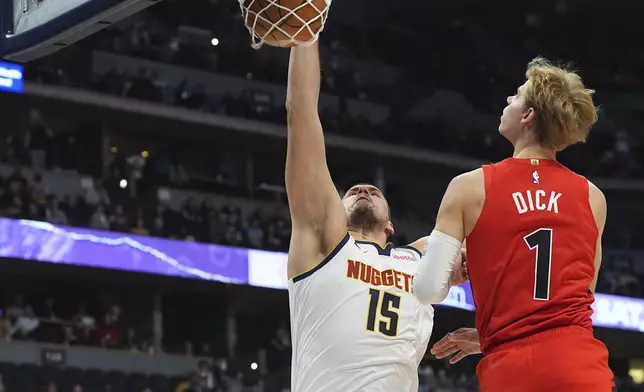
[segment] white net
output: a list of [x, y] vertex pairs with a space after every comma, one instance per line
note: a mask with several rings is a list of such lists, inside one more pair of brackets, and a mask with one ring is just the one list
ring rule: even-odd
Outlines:
[[[238, 0], [241, 8], [243, 18], [252, 38], [251, 47], [258, 49], [263, 45], [269, 36], [279, 36], [279, 41], [275, 45], [287, 47], [311, 44], [315, 42], [324, 28], [332, 0], [317, 1], [313, 0], [302, 0], [298, 6], [290, 8], [280, 4], [280, 0]], [[316, 15], [311, 18], [303, 18], [298, 12], [308, 7], [315, 11]], [[266, 17], [270, 13], [279, 15], [279, 19], [273, 22]], [[294, 21], [298, 22], [296, 27], [290, 24]], [[301, 40], [295, 37], [306, 37], [306, 40]], [[316, 3], [324, 3], [323, 8]], [[283, 41], [281, 36], [286, 37]]]

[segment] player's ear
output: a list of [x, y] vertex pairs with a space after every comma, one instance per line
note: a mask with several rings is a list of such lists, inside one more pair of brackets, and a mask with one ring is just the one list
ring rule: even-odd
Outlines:
[[387, 238], [391, 237], [395, 232], [393, 223], [390, 221], [388, 221], [386, 228], [385, 226], [385, 231]]
[[521, 123], [524, 124], [528, 124], [532, 123], [535, 119], [536, 115], [536, 111], [532, 107], [528, 107], [524, 112], [521, 119]]

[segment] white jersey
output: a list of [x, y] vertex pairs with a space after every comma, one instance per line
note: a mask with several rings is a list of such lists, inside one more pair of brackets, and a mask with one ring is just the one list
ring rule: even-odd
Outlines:
[[291, 392], [418, 392], [418, 366], [426, 351], [433, 326], [433, 307], [419, 303], [411, 292], [412, 282], [417, 263], [422, 255], [412, 247], [394, 248], [390, 245], [383, 249], [378, 244], [355, 240], [348, 234], [324, 261], [310, 271], [288, 281], [290, 303], [293, 352], [291, 378]]

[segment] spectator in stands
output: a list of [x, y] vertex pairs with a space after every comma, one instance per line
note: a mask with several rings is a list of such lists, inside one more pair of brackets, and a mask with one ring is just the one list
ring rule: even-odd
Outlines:
[[40, 325], [40, 321], [33, 310], [31, 306], [27, 305], [24, 310], [24, 314], [17, 318], [10, 333], [11, 336], [16, 339], [31, 339], [33, 334]]
[[0, 339], [4, 340], [6, 341], [11, 340], [11, 333], [12, 327], [10, 322], [8, 318], [6, 317], [0, 317]]
[[169, 167], [168, 179], [170, 183], [179, 186], [183, 186], [187, 185], [189, 181], [189, 177], [184, 167], [180, 164], [174, 164]]
[[418, 371], [419, 375], [419, 392], [427, 392], [435, 390], [437, 388], [436, 383], [434, 376], [434, 372], [433, 368], [425, 363], [420, 366]]
[[236, 246], [240, 246], [244, 240], [243, 230], [241, 224], [241, 213], [237, 210], [233, 210], [228, 216], [228, 221], [226, 225], [226, 229], [223, 241], [220, 243], [227, 245]]
[[40, 317], [49, 321], [56, 321], [58, 320], [58, 316], [56, 315], [55, 308], [54, 310], [55, 304], [53, 298], [47, 298], [44, 303], [44, 307], [42, 315], [42, 317]]
[[20, 166], [14, 166], [13, 171], [7, 179], [7, 184], [8, 182], [10, 192], [15, 195], [19, 195], [22, 192], [27, 189], [28, 183], [26, 179], [22, 173], [22, 170]]
[[629, 296], [641, 296], [641, 285], [637, 277], [630, 272], [629, 269], [624, 266], [618, 265], [620, 266], [613, 267], [609, 276], [610, 292], [620, 295]]
[[23, 202], [20, 196], [16, 195], [14, 195], [10, 205], [9, 206], [6, 211], [8, 217], [16, 219], [20, 218], [24, 207]]
[[140, 68], [137, 77], [133, 80], [127, 93], [128, 97], [158, 102], [162, 102], [162, 95], [155, 85], [150, 80], [149, 70], [145, 68]]
[[30, 118], [29, 125], [25, 133], [25, 144], [28, 148], [30, 157], [31, 164], [35, 167], [40, 168], [44, 168], [46, 165], [46, 154], [47, 146], [50, 144], [53, 137], [53, 131], [45, 123], [40, 112], [34, 109], [30, 113]]
[[84, 304], [80, 304], [77, 310], [72, 319], [72, 323], [78, 326], [87, 325], [95, 325], [95, 319], [87, 313], [87, 306]]
[[94, 332], [94, 343], [100, 346], [107, 347], [115, 347], [119, 345], [120, 339], [120, 335], [117, 327], [111, 312], [106, 312], [103, 317], [103, 322], [97, 326]]
[[226, 223], [228, 219], [228, 215], [223, 209], [219, 212], [214, 209], [209, 211], [209, 219], [208, 223], [209, 227], [209, 238], [208, 238], [211, 243], [222, 243], [224, 240], [226, 232]]
[[68, 325], [64, 325], [66, 326], [63, 326], [63, 339], [62, 343], [63, 345], [68, 346], [79, 344], [79, 340], [75, 332], [73, 327]]
[[153, 221], [153, 224], [151, 233], [153, 236], [157, 236], [161, 237], [166, 235], [165, 225], [165, 221], [164, 217], [165, 209], [162, 205], [157, 206], [157, 207]]
[[109, 312], [111, 316], [114, 323], [118, 323], [121, 319], [122, 310], [120, 306], [116, 304], [113, 304], [110, 308]]
[[38, 220], [42, 218], [42, 215], [39, 210], [37, 206], [33, 202], [28, 204], [26, 212], [22, 215], [23, 220], [24, 219], [31, 220]]
[[181, 214], [183, 218], [185, 223], [185, 228], [186, 237], [194, 241], [198, 235], [202, 220], [202, 217], [200, 209], [195, 199], [189, 196], [186, 200], [181, 210]]
[[85, 199], [88, 204], [93, 205], [104, 205], [102, 206], [110, 205], [110, 198], [108, 193], [100, 180], [95, 180], [97, 181], [92, 181], [92, 185], [85, 188]]
[[46, 392], [58, 392], [58, 387], [56, 383], [52, 381], [52, 382], [49, 383], [46, 388]]
[[37, 339], [40, 340], [53, 343], [59, 343], [62, 338], [63, 332], [60, 321], [54, 309], [54, 300], [51, 298], [47, 298], [44, 303], [43, 311], [40, 320], [42, 322], [38, 330], [38, 334]]
[[89, 344], [94, 330], [96, 326], [96, 322], [94, 318], [87, 313], [87, 308], [85, 304], [80, 304], [77, 310], [72, 319], [72, 323], [74, 326], [74, 333], [76, 340], [79, 344]]
[[276, 216], [271, 221], [268, 226], [267, 243], [267, 248], [271, 250], [282, 251], [287, 247], [288, 241], [290, 237], [290, 229], [287, 224], [287, 223], [282, 217]]
[[253, 248], [260, 249], [263, 247], [264, 235], [264, 231], [262, 228], [258, 217], [252, 217], [249, 225], [246, 230], [246, 236], [248, 241], [248, 245]]
[[31, 189], [31, 200], [39, 204], [40, 205], [44, 205], [46, 201], [46, 196], [48, 193], [48, 191], [44, 184], [42, 174], [40, 173], [35, 173], [33, 177], [32, 181], [30, 185]]
[[215, 377], [208, 362], [204, 360], [200, 360], [198, 363], [198, 368], [197, 373], [201, 376], [203, 385], [206, 391], [213, 391], [217, 385]]
[[128, 232], [130, 228], [128, 224], [128, 218], [125, 214], [123, 207], [119, 204], [115, 206], [114, 211], [109, 217], [110, 225], [112, 231], [123, 232]]
[[145, 224], [144, 219], [142, 215], [140, 215], [136, 217], [135, 226], [130, 230], [133, 234], [144, 235], [149, 235], [150, 231], [145, 227]]
[[64, 210], [60, 208], [59, 202], [55, 199], [53, 199], [50, 205], [50, 207], [46, 209], [46, 218], [49, 223], [56, 224], [66, 225], [68, 222], [67, 216]]
[[6, 311], [6, 316], [8, 317], [9, 321], [13, 323], [17, 319], [24, 314], [25, 309], [25, 305], [24, 298], [21, 294], [18, 294], [13, 297], [12, 303], [8, 307]]
[[206, 392], [205, 386], [204, 384], [204, 380], [198, 372], [194, 372], [189, 375], [188, 380], [181, 383], [176, 387], [175, 392]]
[[98, 205], [95, 212], [92, 215], [90, 219], [90, 227], [93, 228], [103, 230], [110, 230], [110, 222], [108, 218], [102, 205]]
[[240, 371], [232, 374], [227, 380], [227, 387], [228, 392], [242, 392], [244, 387], [243, 380], [244, 382], [244, 374]]
[[64, 213], [69, 224], [75, 226], [84, 226], [87, 222], [83, 220], [83, 212], [84, 200], [80, 199], [75, 195], [66, 195], [62, 203], [60, 203], [60, 208]]
[[292, 347], [289, 333], [284, 323], [276, 329], [275, 334], [271, 339], [269, 348], [270, 362], [272, 365], [271, 371], [281, 372], [288, 368], [290, 362]]
[[133, 352], [143, 351], [148, 347], [145, 347], [139, 339], [134, 328], [131, 327], [126, 330], [126, 335], [123, 341], [123, 348]]
[[11, 203], [11, 197], [8, 192], [7, 193], [4, 185], [3, 180], [4, 179], [0, 179], [0, 214], [3, 216], [8, 216], [8, 208]]
[[219, 385], [220, 388], [223, 388], [226, 381], [228, 368], [228, 361], [224, 358], [219, 358], [214, 361], [213, 367], [213, 372], [215, 376], [215, 379]]

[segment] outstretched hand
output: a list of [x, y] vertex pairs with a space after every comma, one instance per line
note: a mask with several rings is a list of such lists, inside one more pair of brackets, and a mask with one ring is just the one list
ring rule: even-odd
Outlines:
[[455, 364], [467, 356], [481, 353], [477, 330], [474, 328], [461, 328], [448, 334], [432, 346], [430, 351], [438, 359], [440, 359], [452, 356], [449, 361], [451, 364]]

